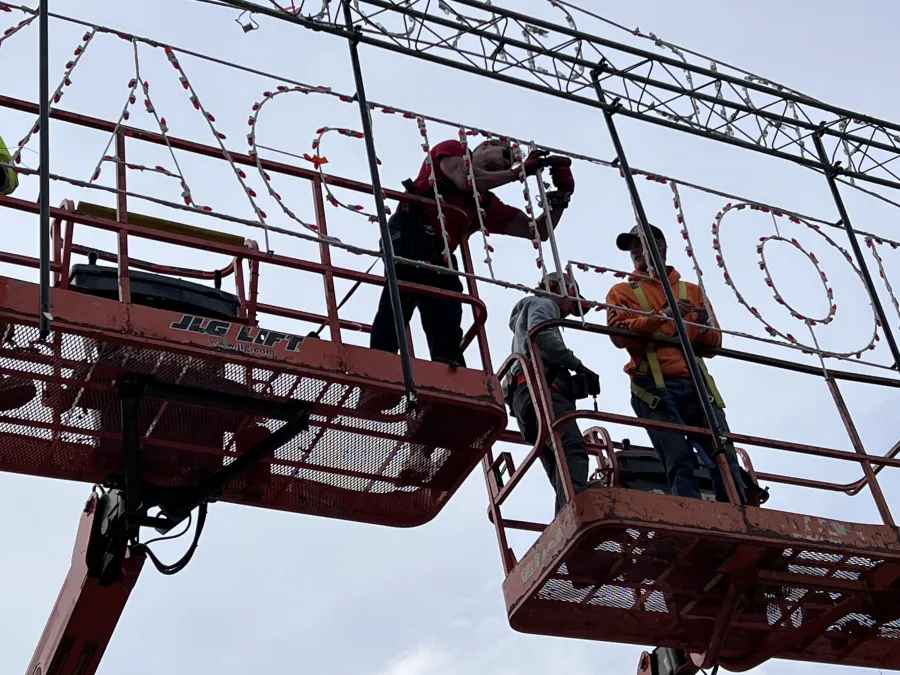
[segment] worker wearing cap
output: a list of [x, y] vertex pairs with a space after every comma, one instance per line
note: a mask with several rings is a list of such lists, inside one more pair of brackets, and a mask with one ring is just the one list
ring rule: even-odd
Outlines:
[[[566, 345], [558, 327], [548, 326], [533, 336], [543, 364], [543, 374], [550, 388], [550, 395], [554, 417], [576, 410], [576, 399], [581, 397], [574, 373], [586, 380], [586, 395], [597, 396], [600, 392], [600, 380], [598, 375], [586, 367]], [[539, 288], [549, 290], [553, 297], [531, 296], [522, 299], [514, 306], [510, 316], [509, 327], [513, 333], [512, 354], [529, 355], [529, 332], [541, 323], [564, 318], [574, 313], [579, 293], [574, 280], [567, 275], [552, 273], [545, 276]], [[538, 427], [534, 401], [525, 380], [520, 363], [515, 361], [503, 383], [504, 395], [525, 440], [532, 444], [537, 441]], [[574, 491], [579, 492], [588, 486], [588, 456], [586, 442], [576, 421], [572, 419], [562, 425], [560, 432], [562, 447]], [[556, 513], [566, 504], [564, 489], [549, 435], [540, 459], [556, 494]]]
[[[407, 192], [434, 200], [436, 189], [442, 199], [443, 233], [436, 204], [402, 203], [389, 222], [394, 254], [400, 257], [458, 270], [458, 264], [454, 253], [461, 241], [481, 229], [473, 189], [469, 184], [469, 171], [464, 161], [465, 149], [458, 140], [447, 140], [432, 146], [429, 161], [423, 161], [416, 179], [403, 182]], [[502, 202], [491, 190], [520, 179], [518, 166], [514, 171], [510, 143], [489, 139], [477, 146], [471, 153], [472, 172], [483, 210], [483, 224], [487, 232], [531, 239], [531, 219], [523, 211]], [[415, 309], [419, 309], [432, 360], [445, 363], [454, 368], [466, 365], [462, 351], [462, 305], [456, 301], [400, 290], [404, 326], [408, 324]], [[550, 175], [556, 189], [547, 195], [548, 208], [537, 220], [538, 231], [544, 241], [548, 236], [548, 219], [554, 228], [575, 189], [569, 158], [549, 156], [545, 150], [529, 154], [522, 167], [526, 175], [534, 175], [540, 167], [550, 167]], [[372, 326], [370, 348], [396, 353], [398, 345], [389, 292], [385, 286]], [[463, 289], [459, 276], [398, 262], [396, 268], [398, 280], [461, 293]], [[432, 166], [437, 185], [432, 185]]]
[[[653, 341], [647, 342], [615, 336], [611, 339], [616, 346], [627, 350], [631, 358], [624, 371], [632, 377], [632, 406], [638, 417], [707, 428], [702, 407], [696, 393], [685, 357], [679, 345]], [[673, 317], [673, 308], [668, 306], [661, 282], [656, 278], [647, 278], [652, 265], [646, 255], [636, 226], [630, 232], [620, 234], [615, 241], [619, 250], [630, 252], [635, 271], [626, 282], [614, 285], [606, 297], [608, 325], [648, 336], [676, 336], [675, 323], [662, 317]], [[701, 461], [709, 467], [718, 501], [728, 501], [722, 476], [712, 464], [713, 446], [710, 437], [694, 437], [689, 441], [685, 434], [648, 430], [649, 437], [664, 467], [672, 493], [678, 496], [700, 498], [701, 494], [695, 471], [697, 463], [696, 450]], [[728, 431], [722, 399], [700, 356], [721, 345], [723, 337], [698, 285], [682, 280], [678, 271], [666, 264], [666, 273], [677, 300], [677, 310], [685, 322], [701, 325], [686, 325], [687, 332], [706, 382], [714, 412], [722, 429]], [[726, 458], [742, 503], [746, 504], [741, 473], [733, 444], [728, 442], [725, 449]], [[667, 246], [663, 231], [650, 226], [665, 265]], [[663, 316], [646, 316], [655, 311]], [[635, 310], [646, 315], [626, 311]]]

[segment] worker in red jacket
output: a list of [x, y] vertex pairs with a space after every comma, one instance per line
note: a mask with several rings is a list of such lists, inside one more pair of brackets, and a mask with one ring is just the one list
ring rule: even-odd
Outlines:
[[[630, 253], [635, 271], [628, 281], [614, 285], [606, 297], [608, 326], [621, 328], [647, 336], [675, 336], [675, 323], [664, 319], [677, 311], [688, 324], [687, 331], [705, 379], [717, 420], [724, 430], [728, 430], [723, 401], [713, 380], [700, 357], [721, 346], [722, 336], [714, 317], [704, 302], [702, 292], [697, 285], [683, 280], [677, 270], [667, 264], [665, 272], [677, 299], [677, 307], [669, 307], [659, 278], [647, 278], [652, 262], [647, 260], [636, 226], [629, 232], [618, 235], [616, 242], [619, 249]], [[636, 340], [616, 336], [611, 338], [615, 345], [628, 351], [631, 359], [624, 369], [632, 378], [632, 407], [639, 418], [703, 427], [708, 426], [683, 352], [678, 344]], [[688, 439], [683, 433], [647, 430], [652, 444], [664, 467], [672, 494], [684, 497], [702, 498], [695, 470], [699, 461], [708, 467], [718, 501], [729, 501], [719, 470], [712, 465], [713, 451], [712, 439], [708, 437]], [[725, 447], [726, 460], [742, 503], [746, 503], [744, 480], [733, 444], [729, 441]], [[663, 231], [650, 226], [664, 264], [666, 259], [667, 245]], [[662, 316], [646, 316], [655, 311]]]
[[[446, 234], [446, 247], [436, 204], [403, 203], [388, 222], [395, 256], [459, 270], [454, 252], [461, 241], [480, 229], [474, 192], [469, 183], [469, 173], [464, 160], [465, 149], [457, 139], [437, 143], [429, 152], [437, 184], [432, 186], [431, 167], [424, 160], [416, 179], [403, 182], [408, 193], [434, 199], [436, 187], [441, 198]], [[509, 142], [488, 139], [470, 152], [475, 186], [481, 199], [484, 227], [490, 233], [531, 239], [530, 218], [522, 211], [503, 202], [490, 190], [519, 180], [520, 168], [513, 169], [512, 152]], [[462, 304], [456, 301], [401, 290], [400, 295], [404, 324], [408, 324], [415, 309], [419, 309], [432, 360], [444, 363], [454, 368], [466, 365], [462, 350]], [[533, 175], [540, 167], [549, 167], [555, 190], [547, 194], [548, 209], [536, 220], [541, 240], [548, 238], [548, 220], [554, 228], [575, 189], [569, 158], [548, 155], [546, 151], [531, 152], [522, 167], [526, 175]], [[385, 286], [372, 326], [370, 348], [397, 353], [398, 345], [389, 293]], [[398, 262], [396, 268], [398, 280], [461, 293], [463, 289], [459, 276]]]

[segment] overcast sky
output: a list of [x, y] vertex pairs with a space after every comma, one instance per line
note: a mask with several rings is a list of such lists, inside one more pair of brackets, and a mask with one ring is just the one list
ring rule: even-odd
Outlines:
[[[634, 672], [642, 648], [520, 635], [508, 628], [501, 589], [502, 571], [481, 473], [476, 471], [432, 524], [413, 530], [395, 530], [215, 503], [193, 564], [175, 577], [163, 577], [147, 565], [99, 669], [105, 675], [286, 672], [331, 675], [593, 674]], [[850, 5], [829, 0], [621, 3], [580, 0], [582, 5], [624, 24], [747, 69], [826, 101], [889, 119], [896, 117], [896, 2], [872, 0]], [[614, 154], [600, 112], [367, 47], [361, 49], [369, 99], [607, 159]], [[304, 81], [352, 93], [352, 76], [345, 42], [269, 20], [247, 35], [233, 22], [238, 13], [184, 0], [124, 3], [116, 0], [55, 0], [53, 10]], [[68, 567], [77, 520], [90, 486], [4, 474], [0, 479], [5, 544], [0, 569], [0, 675], [24, 672]], [[824, 180], [804, 168], [622, 119], [621, 134], [633, 166], [679, 177], [832, 221], [838, 217]], [[852, 448], [822, 381], [717, 359], [711, 364], [736, 431], [846, 449]], [[616, 171], [576, 161], [577, 192], [558, 233], [562, 259], [627, 268], [628, 258], [613, 248], [614, 235], [634, 224], [627, 192]], [[135, 70], [131, 46], [111, 35], [99, 35], [76, 68], [61, 107], [117, 120]], [[850, 351], [867, 346], [874, 325], [862, 285], [839, 253], [803, 226], [780, 223], [781, 231], [814, 251], [834, 288], [838, 316], [816, 336], [829, 350]], [[247, 117], [262, 92], [281, 82], [184, 57], [181, 62], [230, 148], [246, 150]], [[744, 296], [776, 327], [808, 340], [805, 329], [777, 306], [759, 273], [755, 243], [774, 232], [771, 218], [746, 211], [726, 216], [721, 237], [728, 268]], [[259, 125], [260, 143], [302, 155], [321, 126], [360, 128], [356, 106], [320, 96], [289, 95], [267, 106]], [[763, 336], [762, 327], [736, 300], [715, 265], [709, 226], [727, 199], [682, 187], [685, 216], [718, 318], [727, 328]], [[208, 128], [192, 107], [161, 50], [140, 47], [141, 76], [150, 81], [154, 104], [177, 136], [214, 144]], [[790, 304], [810, 316], [828, 311], [821, 284], [811, 263], [788, 245], [774, 243], [765, 250], [776, 283]], [[868, 451], [882, 453], [896, 441], [897, 393], [858, 385], [841, 385]], [[414, 122], [377, 113], [373, 119], [384, 184], [392, 188], [417, 171], [422, 158]], [[253, 212], [226, 163], [177, 156], [197, 202], [249, 219]], [[622, 354], [604, 338], [568, 331], [567, 341], [603, 379], [602, 409], [631, 415]], [[867, 522], [878, 519], [867, 491], [852, 500], [773, 485], [769, 507]], [[53, 125], [52, 170], [86, 181], [105, 148], [105, 135]], [[3, 94], [36, 100], [36, 24], [0, 47]], [[264, 268], [260, 288], [262, 302], [316, 311], [324, 309], [319, 279]], [[861, 476], [859, 468], [754, 449], [753, 460], [763, 470], [845, 482]], [[691, 281], [696, 277], [680, 242], [669, 187], [639, 180], [650, 218], [670, 235], [670, 260]], [[530, 242], [494, 238], [494, 270], [499, 278], [531, 285], [539, 279]], [[507, 317], [519, 293], [483, 285], [494, 366], [502, 362], [508, 351]], [[362, 141], [327, 135], [321, 151], [331, 172], [369, 182]], [[512, 498], [507, 516], [550, 520], [553, 497], [544, 477], [535, 470]], [[899, 238], [896, 209], [846, 190], [855, 226]], [[222, 266], [215, 256], [133, 241], [130, 255], [175, 265]], [[357, 245], [376, 248], [377, 232], [364, 218], [329, 207], [330, 232]], [[37, 219], [3, 212], [6, 249], [37, 255]], [[85, 29], [54, 21], [50, 86], [54, 86]], [[290, 207], [308, 221], [314, 217], [307, 184], [276, 177], [273, 183]], [[178, 202], [180, 190], [173, 178], [140, 174], [133, 177], [132, 189]], [[33, 122], [26, 116], [0, 109], [0, 135], [14, 144]], [[369, 322], [377, 289], [363, 289], [347, 304], [345, 317]], [[164, 149], [130, 145], [130, 161], [172, 166]], [[317, 257], [316, 246], [275, 236], [270, 242], [277, 253]], [[726, 345], [817, 363], [796, 352], [727, 337]], [[602, 301], [612, 277], [581, 273], [582, 289], [589, 298]], [[208, 226], [215, 221], [141, 202], [131, 208]], [[578, 18], [585, 31], [653, 48], [599, 22]], [[754, 672], [775, 675], [809, 672], [810, 665], [774, 661]], [[80, 230], [77, 241], [114, 250], [112, 237]], [[271, 199], [262, 199], [273, 225], [296, 228]], [[51, 201], [84, 196], [86, 191], [55, 183]], [[548, 18], [560, 17], [539, 0], [515, 5]], [[336, 263], [364, 270], [370, 261], [338, 251]], [[456, 137], [457, 128], [431, 124], [430, 141]], [[266, 325], [304, 333], [311, 327], [268, 317]], [[611, 427], [613, 437], [647, 441], [640, 431]], [[506, 201], [521, 206], [521, 193], [512, 186], [497, 191]], [[885, 247], [882, 254], [890, 278], [900, 254]], [[152, 120], [137, 105], [131, 123], [153, 129]], [[36, 198], [36, 181], [25, 179], [18, 197]], [[260, 231], [224, 223], [223, 228], [262, 240]], [[337, 197], [372, 209], [371, 198], [338, 193]], [[881, 290], [894, 330], [900, 322], [885, 288]], [[882, 484], [890, 499], [900, 484], [888, 471]], [[884, 341], [865, 358], [885, 363]], [[160, 550], [171, 560], [183, 551], [180, 544]], [[471, 239], [475, 260], [483, 258], [480, 237]], [[1, 13], [0, 31], [20, 16]], [[92, 195], [91, 201], [114, 205], [112, 195]], [[517, 536], [513, 541], [520, 555], [531, 541]], [[4, 269], [3, 273], [33, 279], [31, 271]], [[36, 168], [37, 155], [26, 151], [24, 164]], [[425, 353], [424, 337], [416, 330], [417, 353]], [[249, 182], [262, 194], [263, 181], [254, 174]], [[847, 246], [841, 232], [828, 230], [838, 244]], [[108, 164], [100, 184], [111, 184]]]

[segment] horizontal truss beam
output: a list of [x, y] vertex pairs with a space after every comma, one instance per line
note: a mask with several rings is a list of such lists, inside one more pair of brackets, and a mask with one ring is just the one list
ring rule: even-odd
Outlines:
[[[811, 135], [819, 129], [830, 142], [832, 163], [843, 150], [845, 166], [837, 168], [840, 176], [900, 190], [900, 161], [896, 173], [888, 165], [900, 156], [900, 124], [830, 105], [786, 88], [757, 79], [736, 76], [599, 37], [589, 33], [474, 0], [455, 0], [445, 3], [444, 16], [386, 0], [361, 0], [362, 9], [355, 9], [354, 30], [348, 30], [337, 13], [342, 2], [333, 3], [330, 16], [314, 19], [244, 0], [223, 0], [223, 4], [380, 48], [597, 108], [608, 109], [612, 106], [592, 99], [590, 72], [602, 64], [604, 88], [619, 99], [618, 114], [783, 159], [820, 171], [827, 167], [811, 149]], [[464, 16], [452, 6], [458, 4], [482, 14], [478, 19]], [[380, 24], [393, 20], [405, 26], [405, 33], [392, 32]], [[480, 40], [480, 50], [461, 47], [462, 40]], [[534, 63], [537, 58], [547, 59], [554, 72]], [[649, 76], [655, 71], [665, 73], [668, 81]], [[629, 95], [629, 85], [640, 93], [638, 100]], [[766, 100], [751, 101], [750, 92]], [[519, 34], [540, 36], [520, 40]], [[556, 47], [542, 46], [551, 42], [562, 43]], [[585, 58], [588, 51], [597, 58]]]

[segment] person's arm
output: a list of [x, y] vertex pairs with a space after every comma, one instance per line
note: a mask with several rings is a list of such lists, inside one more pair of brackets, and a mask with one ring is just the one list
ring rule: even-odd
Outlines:
[[[493, 171], [486, 171], [473, 166], [475, 186], [480, 194], [495, 188], [513, 182], [517, 179], [517, 173], [511, 170]], [[460, 190], [465, 192], [470, 190], [468, 182], [469, 176], [462, 156], [445, 156], [440, 159], [440, 168], [443, 175], [453, 182]]]
[[[555, 230], [575, 188], [574, 178], [571, 169], [571, 160], [566, 157], [555, 156], [546, 159], [551, 179], [556, 190], [546, 194], [547, 201], [544, 212], [536, 220], [537, 230], [542, 242], [549, 238], [549, 230]], [[529, 239], [533, 238], [530, 227], [531, 223], [527, 214], [520, 212], [510, 220], [503, 234]]]
[[[614, 306], [607, 309], [607, 325], [646, 335], [652, 335], [661, 329], [666, 322], [662, 317], [641, 315], [627, 310], [642, 311], [631, 287], [625, 282], [612, 287], [606, 296], [606, 304]], [[637, 340], [616, 336], [610, 336], [614, 345], [620, 348], [627, 348], [641, 345]]]
[[[565, 368], [571, 371], [577, 371], [582, 367], [582, 363], [566, 345], [557, 331], [550, 327], [540, 331], [535, 337], [535, 341], [540, 351], [540, 356], [544, 363]], [[526, 332], [530, 332], [533, 328], [543, 322], [560, 318], [559, 310], [554, 302], [544, 298], [530, 303], [527, 310]]]
[[[698, 304], [696, 303], [696, 310], [690, 313], [685, 319], [690, 322], [702, 324], [708, 328], [704, 329], [694, 326], [687, 326], [689, 336], [691, 343], [701, 348], [719, 348], [722, 344], [722, 334], [720, 330], [716, 319], [714, 313], [710, 314], [704, 305], [702, 297], [698, 297]], [[704, 350], [704, 355], [713, 356], [713, 354], [709, 354]]]

